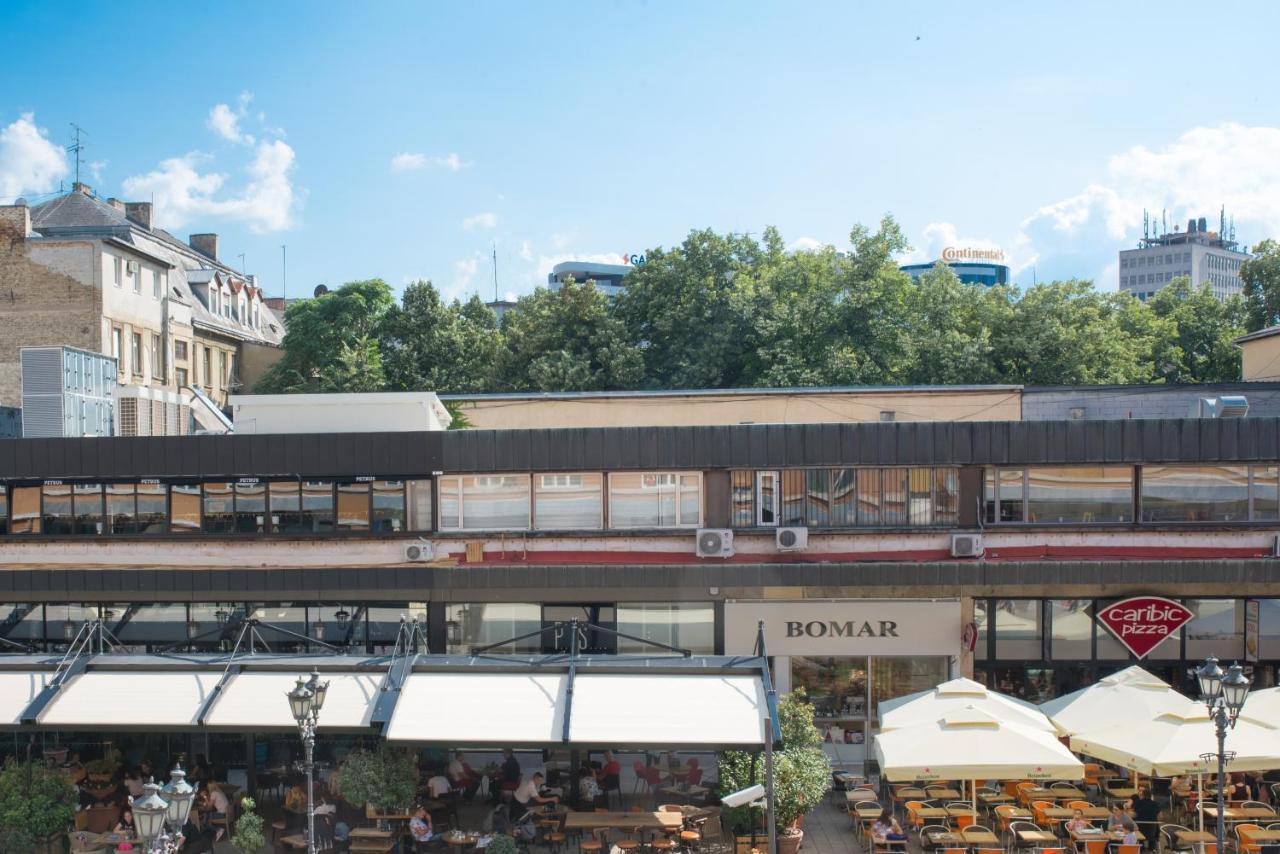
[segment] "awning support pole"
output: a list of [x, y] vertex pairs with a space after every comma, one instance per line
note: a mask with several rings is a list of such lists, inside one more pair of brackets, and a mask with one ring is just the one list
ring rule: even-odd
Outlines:
[[570, 739], [570, 728], [575, 684], [577, 659], [579, 654], [578, 633], [578, 622], [576, 618], [570, 620], [570, 662], [566, 682], [565, 704], [562, 725], [562, 741], [567, 744]]
[[766, 819], [768, 838], [769, 854], [777, 854], [777, 833], [774, 800], [774, 762], [773, 739], [772, 735], [774, 727], [771, 717], [764, 717], [764, 725], [765, 755]]

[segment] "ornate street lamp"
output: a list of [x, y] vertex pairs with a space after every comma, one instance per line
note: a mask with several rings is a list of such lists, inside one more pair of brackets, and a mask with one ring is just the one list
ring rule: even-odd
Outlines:
[[144, 786], [144, 796], [134, 801], [131, 807], [134, 815], [136, 830], [146, 852], [162, 852], [180, 847], [182, 843], [181, 832], [189, 815], [195, 791], [185, 780], [185, 774], [180, 766], [175, 766], [170, 775], [170, 780], [163, 788], [150, 779]]
[[1228, 730], [1234, 728], [1249, 691], [1250, 683], [1239, 664], [1234, 662], [1224, 675], [1216, 657], [1208, 657], [1196, 673], [1203, 701], [1214, 724], [1217, 740], [1217, 752], [1202, 754], [1201, 758], [1206, 762], [1216, 761], [1218, 782], [1216, 826], [1217, 851], [1224, 852], [1226, 839], [1225, 820], [1226, 765], [1236, 754], [1225, 750], [1225, 741]]
[[180, 766], [175, 765], [170, 774], [170, 781], [161, 789], [162, 797], [168, 801], [167, 820], [171, 828], [178, 834], [185, 825], [192, 806], [195, 790], [185, 779], [185, 773]]
[[315, 810], [313, 781], [314, 775], [314, 747], [319, 714], [323, 707], [329, 685], [328, 681], [320, 682], [318, 671], [313, 670], [308, 680], [299, 675], [295, 687], [286, 694], [292, 716], [297, 724], [304, 747], [308, 790], [308, 819], [307, 832], [308, 854], [316, 854], [314, 823]]

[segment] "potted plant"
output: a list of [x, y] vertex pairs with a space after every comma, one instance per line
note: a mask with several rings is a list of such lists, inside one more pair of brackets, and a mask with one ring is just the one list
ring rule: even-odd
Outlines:
[[266, 843], [263, 831], [263, 818], [254, 812], [256, 805], [254, 799], [245, 797], [241, 801], [239, 807], [239, 814], [235, 824], [235, 831], [230, 840], [233, 847], [242, 854], [258, 854]]
[[518, 848], [516, 841], [513, 837], [505, 834], [496, 834], [490, 841], [486, 850], [487, 854], [517, 854]]
[[364, 805], [381, 812], [405, 813], [412, 804], [417, 791], [418, 773], [415, 755], [412, 751], [392, 747], [384, 744], [373, 750], [354, 750], [345, 757], [339, 767], [338, 783], [341, 796], [354, 806]]
[[105, 758], [90, 761], [84, 764], [84, 768], [88, 781], [97, 788], [101, 788], [113, 780], [117, 767], [115, 763]]
[[[802, 817], [821, 803], [831, 785], [832, 774], [829, 760], [821, 749], [821, 733], [814, 724], [814, 709], [801, 689], [778, 701], [778, 723], [783, 741], [783, 749], [774, 753], [774, 808], [780, 854], [795, 854], [804, 839], [800, 825]], [[727, 793], [765, 784], [765, 763], [762, 755], [735, 751], [720, 754], [718, 765], [721, 791]], [[763, 810], [748, 806], [727, 810], [726, 817], [735, 831], [754, 831], [763, 820]], [[747, 849], [762, 844], [762, 840], [753, 837], [743, 841]]]
[[51, 769], [38, 762], [20, 762], [11, 757], [0, 770], [0, 852], [63, 852], [63, 837], [73, 819], [78, 801], [77, 791], [58, 769]]

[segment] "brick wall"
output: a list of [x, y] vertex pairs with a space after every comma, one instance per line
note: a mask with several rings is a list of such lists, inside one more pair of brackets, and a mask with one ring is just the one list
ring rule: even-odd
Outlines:
[[[0, 405], [21, 406], [19, 349], [25, 346], [66, 345], [101, 352], [101, 327], [102, 296], [90, 272], [88, 284], [33, 259], [16, 217], [0, 217], [0, 330]], [[68, 241], [43, 244], [42, 253], [57, 259], [60, 270], [94, 269], [95, 246], [92, 242]]]

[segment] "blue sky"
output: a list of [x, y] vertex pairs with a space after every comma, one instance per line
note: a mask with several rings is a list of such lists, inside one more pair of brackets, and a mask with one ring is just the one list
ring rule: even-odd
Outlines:
[[179, 234], [218, 231], [224, 260], [258, 274], [271, 293], [281, 292], [280, 246], [287, 243], [289, 294], [377, 275], [394, 285], [429, 277], [448, 294], [494, 294], [489, 252], [496, 243], [501, 293], [528, 293], [558, 259], [605, 259], [677, 242], [692, 228], [757, 232], [772, 223], [797, 247], [846, 242], [849, 227], [893, 212], [924, 259], [947, 244], [999, 245], [1010, 253], [1018, 282], [1081, 275], [1113, 290], [1115, 250], [1141, 235], [1141, 209], [1169, 209], [1170, 221], [1233, 211], [1242, 241], [1280, 235], [1280, 69], [1274, 59], [1280, 4], [1057, 4], [601, 2], [593, 3], [54, 3], [5, 0], [0, 9], [7, 58], [0, 72], [0, 202], [50, 193], [71, 176], [59, 153], [75, 121], [88, 131], [86, 179], [101, 195], [156, 202], [159, 221]]

